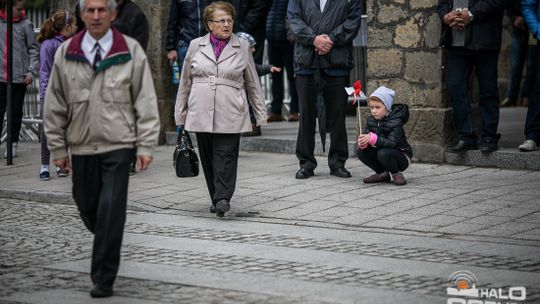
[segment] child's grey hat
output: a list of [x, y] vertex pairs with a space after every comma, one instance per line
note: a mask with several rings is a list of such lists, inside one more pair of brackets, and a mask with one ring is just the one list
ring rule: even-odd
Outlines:
[[380, 99], [384, 104], [388, 111], [392, 111], [391, 110], [393, 103], [393, 99], [395, 95], [395, 91], [384, 86], [382, 86], [378, 88], [369, 96], [372, 97], [376, 97]]
[[249, 34], [245, 32], [238, 32], [236, 33], [235, 33], [238, 37], [245, 40], [249, 43], [250, 47], [254, 47], [252, 46], [256, 45], [256, 42], [252, 35]]

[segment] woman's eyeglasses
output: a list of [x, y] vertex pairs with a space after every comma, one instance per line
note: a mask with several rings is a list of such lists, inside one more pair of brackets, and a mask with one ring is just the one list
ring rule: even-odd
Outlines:
[[221, 19], [217, 20], [209, 20], [215, 23], [217, 23], [221, 25], [230, 24], [232, 25], [234, 21], [231, 19]]

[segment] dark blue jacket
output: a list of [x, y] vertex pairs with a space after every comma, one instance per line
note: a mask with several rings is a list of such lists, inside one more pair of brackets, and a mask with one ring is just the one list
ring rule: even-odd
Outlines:
[[522, 14], [528, 27], [536, 39], [540, 39], [540, 6], [537, 0], [521, 0], [522, 8]]
[[199, 37], [197, 29], [198, 16], [197, 15], [197, 0], [172, 0], [167, 27], [166, 36], [166, 51], [176, 50], [181, 43], [187, 47], [192, 39]]
[[371, 114], [368, 118], [366, 128], [363, 133], [373, 132], [378, 136], [377, 141], [374, 146], [376, 148], [393, 148], [398, 149], [404, 153], [410, 158], [412, 158], [412, 149], [407, 141], [404, 129], [404, 124], [408, 121], [409, 115], [408, 106], [404, 104], [394, 104], [390, 113], [384, 118], [380, 120], [376, 120]]
[[[334, 68], [349, 69], [353, 67], [353, 52], [352, 41], [356, 36], [360, 27], [361, 19], [361, 0], [340, 0], [328, 1], [325, 10], [321, 13], [318, 0], [289, 0], [287, 15], [291, 29], [295, 39], [294, 54], [294, 58], [295, 70], [304, 69], [316, 68], [318, 63], [320, 68]], [[315, 37], [322, 34], [326, 34], [330, 37], [334, 44], [329, 54], [319, 56], [315, 54], [313, 43]]]
[[[488, 50], [499, 51], [502, 39], [502, 23], [507, 0], [469, 0], [469, 11], [474, 15], [474, 19], [468, 26], [470, 29], [465, 42], [465, 48], [475, 50]], [[444, 20], [444, 16], [448, 13], [453, 10], [453, 0], [438, 0], [438, 13], [441, 20]], [[452, 39], [452, 31], [450, 27], [443, 22], [443, 33], [441, 39], [441, 46], [450, 48]]]
[[266, 39], [270, 41], [287, 41], [287, 31], [285, 23], [287, 16], [287, 12], [288, 0], [273, 0], [272, 6], [269, 11], [266, 26]]

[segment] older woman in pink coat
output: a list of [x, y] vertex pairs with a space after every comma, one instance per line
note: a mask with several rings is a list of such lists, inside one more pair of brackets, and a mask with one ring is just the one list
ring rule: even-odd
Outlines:
[[206, 7], [203, 13], [204, 22], [210, 33], [191, 42], [184, 61], [175, 110], [176, 125], [183, 125], [187, 131], [195, 132], [202, 166], [212, 204], [209, 211], [221, 218], [230, 208], [230, 202], [236, 186], [239, 145], [241, 133], [251, 131], [252, 127], [249, 116], [248, 103], [253, 107], [258, 125], [266, 124], [267, 116], [259, 81], [248, 43], [232, 34], [235, 12], [234, 7], [228, 2], [216, 1]]

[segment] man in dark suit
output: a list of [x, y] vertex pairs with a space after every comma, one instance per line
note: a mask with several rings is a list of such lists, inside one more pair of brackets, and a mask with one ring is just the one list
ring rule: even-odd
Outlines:
[[[350, 178], [351, 174], [345, 167], [345, 163], [348, 158], [348, 143], [345, 122], [345, 117], [347, 98], [344, 88], [350, 85], [349, 75], [353, 66], [352, 57], [353, 50], [352, 43], [358, 32], [361, 21], [361, 0], [349, 0], [328, 1], [320, 0], [289, 0], [287, 15], [295, 39], [294, 52], [294, 61], [300, 116], [296, 152], [300, 167], [295, 176], [298, 180], [313, 177], [317, 162], [314, 156], [316, 119], [317, 115], [316, 107], [317, 93], [323, 98], [326, 109], [328, 130], [330, 131], [330, 146], [328, 154], [328, 165], [330, 169], [330, 174], [342, 178]], [[316, 79], [323, 85], [317, 87], [314, 83]]]
[[[447, 148], [448, 152], [457, 153], [480, 148], [480, 152], [492, 152], [497, 150], [500, 136], [497, 132], [499, 120], [499, 92], [497, 79], [498, 75], [497, 66], [502, 34], [502, 21], [506, 0], [438, 0], [438, 13], [443, 25], [443, 36], [440, 42], [447, 52], [446, 69], [447, 73], [448, 91], [452, 100], [455, 125], [458, 132], [458, 141], [453, 145]], [[479, 84], [479, 106], [482, 123], [479, 142], [474, 131], [474, 125], [468, 98], [469, 94], [469, 76], [474, 68]], [[468, 5], [454, 5], [459, 2], [468, 3]]]

